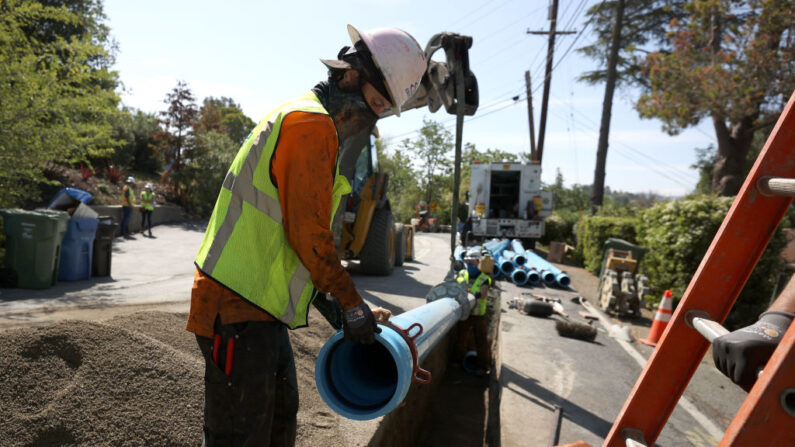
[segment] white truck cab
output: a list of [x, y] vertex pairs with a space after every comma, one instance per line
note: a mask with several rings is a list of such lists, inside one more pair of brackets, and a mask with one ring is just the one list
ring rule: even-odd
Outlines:
[[544, 218], [552, 213], [552, 192], [541, 192], [541, 166], [536, 162], [527, 163], [511, 162], [480, 163], [476, 162], [471, 165], [470, 189], [468, 195], [468, 213], [472, 220], [471, 235], [480, 238], [503, 237], [529, 239], [539, 239], [544, 233]]

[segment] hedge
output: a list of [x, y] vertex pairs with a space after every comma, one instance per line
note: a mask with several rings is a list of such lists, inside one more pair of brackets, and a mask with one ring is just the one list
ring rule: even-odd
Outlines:
[[[641, 265], [641, 271], [649, 277], [651, 287], [655, 295], [647, 297], [647, 301], [656, 308], [662, 290], [671, 289], [676, 299], [682, 296], [733, 202], [732, 197], [696, 196], [686, 199], [658, 204], [642, 212], [637, 223], [637, 239], [639, 244], [649, 249]], [[784, 265], [778, 256], [786, 241], [782, 231], [778, 230], [765, 251], [725, 323], [729, 328], [736, 328], [752, 322], [767, 307], [776, 280]]]
[[577, 225], [577, 257], [583, 260], [585, 268], [594, 274], [599, 275], [604, 254], [604, 242], [611, 237], [620, 238], [632, 243], [636, 243], [636, 219], [625, 217], [609, 217], [598, 216], [594, 217], [586, 217], [580, 220]]

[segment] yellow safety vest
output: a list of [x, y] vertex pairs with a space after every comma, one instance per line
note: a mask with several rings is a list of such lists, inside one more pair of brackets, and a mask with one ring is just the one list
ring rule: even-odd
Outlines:
[[[474, 294], [480, 291], [484, 283], [488, 282], [488, 285], [491, 285], [492, 281], [491, 277], [485, 273], [481, 272], [475, 280], [473, 284], [469, 287], [468, 291]], [[486, 314], [487, 306], [487, 297], [481, 296], [482, 297], [476, 300], [476, 305], [472, 310], [471, 315], [476, 316], [482, 316]], [[469, 275], [468, 270], [465, 268], [458, 272], [457, 282], [469, 284]]]
[[[288, 242], [284, 229], [278, 190], [271, 180], [271, 162], [284, 118], [290, 113], [297, 111], [328, 115], [315, 93], [308, 93], [273, 110], [254, 129], [240, 148], [224, 181], [195, 261], [197, 268], [241, 297], [265, 311], [292, 329], [307, 325], [308, 308], [316, 293], [310, 274]], [[343, 195], [351, 192], [351, 186], [336, 168], [332, 193], [332, 211], [329, 217], [329, 229]]]
[[135, 201], [134, 192], [132, 188], [124, 184], [122, 194], [122, 206], [126, 207], [135, 206]]
[[148, 211], [153, 211], [154, 209], [153, 193], [148, 193], [145, 191], [141, 193], [142, 204], [143, 208]]

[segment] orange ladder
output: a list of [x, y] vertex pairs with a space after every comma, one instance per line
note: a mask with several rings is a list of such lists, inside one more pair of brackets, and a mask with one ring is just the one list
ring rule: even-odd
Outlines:
[[[604, 443], [603, 447], [653, 445], [678, 402], [709, 346], [709, 342], [690, 325], [694, 317], [720, 322], [724, 321], [761, 255], [795, 196], [795, 147], [795, 93], [793, 93], [683, 296], [654, 352], [646, 364]], [[718, 446], [795, 446], [795, 324], [792, 324], [756, 382]]]

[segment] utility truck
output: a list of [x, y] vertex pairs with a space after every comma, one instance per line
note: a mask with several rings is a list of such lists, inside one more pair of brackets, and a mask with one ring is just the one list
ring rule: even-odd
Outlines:
[[532, 244], [544, 234], [544, 219], [550, 215], [552, 210], [552, 193], [541, 191], [541, 167], [539, 162], [522, 163], [516, 162], [501, 162], [481, 163], [476, 161], [471, 166], [470, 188], [467, 194], [468, 206], [468, 217], [471, 221], [471, 228], [466, 237], [481, 239], [497, 237], [519, 238]]

